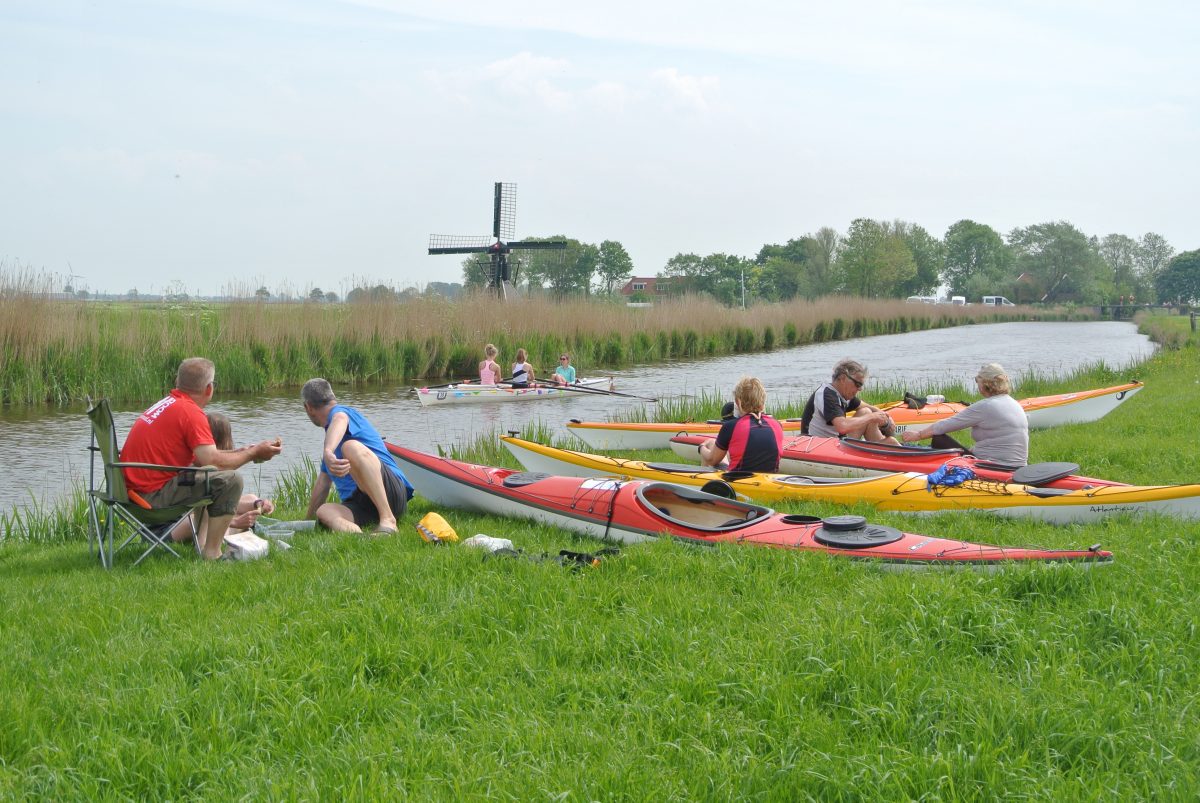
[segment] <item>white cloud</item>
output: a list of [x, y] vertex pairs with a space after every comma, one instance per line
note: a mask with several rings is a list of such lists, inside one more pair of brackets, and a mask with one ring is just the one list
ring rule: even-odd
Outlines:
[[719, 87], [719, 81], [716, 77], [687, 75], [680, 73], [678, 69], [673, 67], [655, 70], [650, 77], [657, 85], [665, 90], [674, 105], [702, 112], [708, 112], [712, 106], [712, 99]]

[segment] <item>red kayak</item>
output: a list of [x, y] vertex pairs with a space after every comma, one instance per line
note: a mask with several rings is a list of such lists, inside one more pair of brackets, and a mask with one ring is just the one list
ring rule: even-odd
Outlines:
[[871, 561], [893, 569], [921, 569], [936, 566], [995, 567], [1014, 562], [1062, 562], [1087, 566], [1112, 562], [1112, 554], [1096, 546], [1079, 550], [995, 546], [914, 534], [868, 522], [860, 516], [838, 516], [822, 519], [810, 516], [779, 514], [769, 508], [728, 498], [722, 482], [712, 487], [718, 494], [657, 481], [569, 477], [475, 465], [388, 444], [388, 448], [418, 492], [435, 504], [495, 515], [531, 519], [607, 540], [632, 543], [669, 535], [689, 542], [711, 544], [725, 542], [821, 552]]
[[[797, 436], [784, 440], [779, 473], [846, 478], [869, 477], [899, 472], [931, 473], [946, 465], [968, 467], [980, 479], [1013, 484], [1074, 490], [1127, 485], [1123, 483], [1077, 475], [1079, 465], [1067, 462], [1048, 462], [1013, 468], [980, 460], [957, 449], [935, 449], [923, 446], [895, 445], [848, 438]], [[672, 449], [678, 455], [694, 462], [698, 461], [698, 446], [706, 439], [699, 436], [679, 435], [671, 439]]]

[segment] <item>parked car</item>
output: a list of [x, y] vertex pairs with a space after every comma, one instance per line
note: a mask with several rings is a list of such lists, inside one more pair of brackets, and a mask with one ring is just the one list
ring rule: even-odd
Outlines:
[[1016, 306], [1013, 302], [1009, 301], [1006, 297], [1000, 296], [983, 296], [982, 301], [983, 305], [1000, 306]]
[[906, 299], [906, 303], [920, 303], [937, 304], [937, 299], [933, 296], [910, 296]]
[[966, 298], [963, 296], [952, 296], [949, 303], [953, 305], [964, 306], [967, 304]]

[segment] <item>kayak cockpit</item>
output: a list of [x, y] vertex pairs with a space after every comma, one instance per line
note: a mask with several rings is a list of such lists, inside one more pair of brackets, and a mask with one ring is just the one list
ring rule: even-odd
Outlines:
[[648, 483], [638, 487], [636, 491], [638, 502], [654, 515], [693, 529], [724, 532], [740, 529], [772, 515], [773, 511], [769, 508], [703, 492], [692, 488], [664, 483]]

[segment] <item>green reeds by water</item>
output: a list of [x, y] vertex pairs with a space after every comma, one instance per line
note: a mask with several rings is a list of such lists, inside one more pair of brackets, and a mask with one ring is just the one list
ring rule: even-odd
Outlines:
[[525, 348], [536, 368], [549, 373], [561, 352], [570, 352], [579, 371], [590, 373], [637, 363], [744, 353], [836, 339], [942, 327], [961, 323], [1068, 316], [1070, 311], [1002, 311], [996, 308], [915, 307], [899, 302], [839, 298], [732, 309], [698, 298], [663, 301], [650, 310], [629, 308], [612, 301], [553, 302], [534, 298], [500, 305], [490, 296], [475, 296], [453, 302], [438, 298], [348, 304], [232, 302], [172, 304], [57, 300], [35, 276], [14, 273], [0, 264], [0, 404], [69, 403], [88, 395], [116, 400], [150, 400], [171, 387], [178, 363], [187, 356], [206, 356], [214, 360], [222, 390], [253, 393], [270, 388], [298, 386], [315, 375], [337, 383], [416, 382], [428, 377], [474, 377], [486, 342], [497, 344], [501, 366], [511, 363], [518, 348]]

